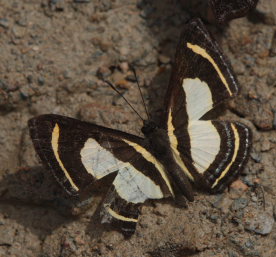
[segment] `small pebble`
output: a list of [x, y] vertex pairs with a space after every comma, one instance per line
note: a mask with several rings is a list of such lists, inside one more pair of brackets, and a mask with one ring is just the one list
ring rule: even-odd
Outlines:
[[29, 96], [28, 93], [21, 91], [20, 92], [20, 96], [22, 100], [24, 100], [28, 99]]
[[242, 180], [244, 183], [245, 184], [250, 187], [254, 186], [254, 182], [253, 182], [251, 177], [246, 176], [242, 178]]
[[255, 244], [254, 243], [253, 241], [249, 239], [250, 240], [246, 241], [245, 246], [246, 247], [250, 249], [254, 249]]
[[256, 213], [252, 218], [252, 215], [251, 215], [246, 218], [245, 219], [245, 225], [244, 225], [247, 230], [254, 232], [257, 234], [265, 235], [269, 234], [272, 230], [274, 222], [274, 219], [272, 215], [271, 216], [266, 213]]
[[258, 201], [258, 197], [257, 199], [256, 195], [253, 195], [251, 198], [251, 199], [253, 202], [257, 202]]
[[256, 153], [257, 152], [252, 152], [250, 155], [253, 160], [257, 163], [260, 163], [261, 162], [261, 158], [260, 154]]
[[127, 73], [128, 69], [129, 71], [129, 66], [127, 62], [122, 62], [122, 64], [121, 62], [119, 66], [120, 68], [123, 73]]
[[0, 79], [0, 89], [5, 90], [6, 90], [8, 86], [7, 85], [4, 81]]
[[217, 224], [218, 218], [218, 216], [216, 215], [210, 215], [209, 218], [212, 223]]
[[9, 22], [6, 18], [2, 18], [1, 20], [0, 18], [0, 27], [2, 27], [6, 29], [10, 28], [9, 27]]
[[245, 198], [237, 198], [239, 199], [235, 199], [231, 206], [231, 210], [234, 211], [241, 210], [239, 209], [244, 209], [248, 204], [248, 200]]
[[12, 29], [13, 35], [17, 38], [23, 38], [25, 36], [26, 32], [26, 28], [19, 26], [14, 26]]
[[120, 84], [120, 82], [124, 80], [124, 74], [118, 71], [115, 71], [112, 75], [112, 80], [116, 85], [119, 84]]
[[27, 19], [26, 17], [23, 17], [21, 18], [17, 20], [16, 19], [16, 24], [23, 27], [27, 27], [28, 24]]
[[166, 64], [170, 63], [171, 59], [168, 57], [163, 55], [159, 55], [158, 59], [161, 64]]
[[[130, 81], [131, 82], [137, 82], [135, 77], [134, 74], [130, 74], [126, 76], [126, 80]], [[139, 81], [139, 78], [138, 79]]]
[[42, 86], [45, 84], [45, 81], [43, 77], [38, 77], [38, 83], [41, 87]]
[[262, 143], [261, 150], [263, 152], [269, 151], [271, 148], [271, 147], [270, 143], [268, 139], [264, 139]]
[[33, 76], [32, 75], [28, 75], [27, 77], [27, 81], [29, 84], [33, 83]]

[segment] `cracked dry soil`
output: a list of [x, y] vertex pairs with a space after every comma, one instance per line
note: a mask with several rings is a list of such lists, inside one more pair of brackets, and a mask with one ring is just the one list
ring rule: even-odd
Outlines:
[[67, 197], [46, 169], [42, 167], [34, 151], [27, 129], [27, 120], [36, 115], [46, 113], [58, 113], [140, 135], [141, 122], [118, 96], [97, 78], [98, 73], [113, 81], [139, 112], [143, 114], [143, 107], [128, 64], [135, 63], [143, 91], [151, 112], [158, 117], [169, 78], [175, 48], [182, 26], [193, 13], [183, 2], [167, 0], [161, 1], [108, 0], [100, 1], [59, 1], [1, 0], [0, 5], [0, 128], [0, 256], [52, 257], [91, 256], [133, 256], [137, 257], [168, 256], [226, 257], [253, 256], [271, 257], [276, 256], [275, 200], [276, 196], [276, 71], [276, 0], [260, 0], [256, 10], [247, 17], [231, 21], [226, 27], [207, 25], [230, 59], [241, 86], [241, 94], [227, 105], [221, 119], [239, 120], [251, 127], [254, 134], [252, 152], [247, 166], [237, 181], [221, 195], [212, 195], [196, 192], [195, 201], [184, 208], [175, 204], [169, 199], [160, 201], [148, 202], [143, 208], [136, 234], [127, 240], [110, 226], [101, 225], [98, 216], [98, 206], [107, 187], [98, 188], [90, 199], [81, 203]]

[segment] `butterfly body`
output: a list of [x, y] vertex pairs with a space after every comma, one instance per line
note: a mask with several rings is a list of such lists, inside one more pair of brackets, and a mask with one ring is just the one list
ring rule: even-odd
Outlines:
[[94, 124], [63, 116], [50, 114], [36, 117], [29, 121], [30, 134], [36, 151], [44, 164], [53, 174], [62, 187], [70, 194], [82, 197], [86, 195], [89, 187], [111, 173], [116, 175], [103, 204], [101, 214], [103, 222], [113, 222], [119, 225], [124, 234], [129, 235], [134, 233], [140, 212], [139, 207], [149, 199], [159, 199], [183, 195], [190, 201], [194, 200], [192, 184], [211, 193], [222, 192], [237, 176], [244, 166], [249, 155], [251, 136], [249, 128], [238, 122], [211, 120], [205, 120], [204, 116], [221, 103], [237, 94], [238, 86], [230, 66], [223, 54], [200, 20], [193, 20], [185, 26], [176, 51], [175, 62], [165, 100], [165, 108], [162, 120], [158, 126], [153, 121], [145, 121], [141, 130], [144, 138]]
[[154, 122], [150, 121], [146, 121], [144, 126], [142, 129], [142, 133], [144, 130], [145, 140], [146, 144], [155, 157], [160, 161], [165, 169], [165, 171], [171, 182], [173, 186], [173, 193], [170, 194], [175, 197], [175, 192], [182, 194], [190, 201], [194, 200], [192, 187], [188, 179], [174, 159], [169, 140], [168, 133], [165, 129], [159, 128]]

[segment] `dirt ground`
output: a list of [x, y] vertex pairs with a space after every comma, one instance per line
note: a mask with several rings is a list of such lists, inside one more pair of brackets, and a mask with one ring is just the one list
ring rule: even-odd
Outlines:
[[238, 180], [222, 195], [212, 195], [196, 192], [195, 201], [184, 208], [173, 203], [171, 199], [149, 202], [143, 207], [136, 234], [128, 240], [110, 226], [100, 224], [98, 205], [105, 193], [96, 191], [91, 199], [81, 203], [67, 197], [48, 171], [42, 167], [34, 151], [27, 129], [27, 120], [36, 115], [46, 113], [58, 113], [133, 133], [140, 134], [141, 121], [118, 96], [98, 79], [98, 73], [113, 81], [140, 113], [144, 114], [140, 96], [127, 64], [134, 63], [151, 113], [158, 117], [168, 82], [176, 44], [183, 24], [199, 11], [200, 7], [189, 8], [187, 1], [159, 0], [140, 1], [132, 0], [93, 0], [89, 1], [55, 0], [0, 0], [0, 164], [0, 256], [53, 257], [92, 256], [176, 257], [189, 256], [205, 257], [276, 256], [276, 174], [276, 0], [260, 0], [256, 10], [247, 17], [235, 20], [226, 26], [207, 25], [229, 58], [241, 85], [241, 95], [229, 103], [221, 119], [239, 120], [251, 127], [254, 134], [253, 146], [248, 164]]

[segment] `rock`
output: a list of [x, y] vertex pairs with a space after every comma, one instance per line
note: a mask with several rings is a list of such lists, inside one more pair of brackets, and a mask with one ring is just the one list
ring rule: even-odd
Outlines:
[[[126, 76], [126, 80], [128, 80], [128, 81], [136, 83], [137, 82], [134, 74], [129, 74]], [[138, 79], [139, 81], [139, 76]]]
[[164, 55], [160, 55], [159, 54], [158, 59], [161, 64], [166, 64], [170, 63], [171, 59], [168, 57]]
[[250, 156], [256, 163], [260, 163], [262, 158], [261, 159], [261, 155], [255, 152], [252, 152], [250, 155]]
[[245, 198], [237, 198], [239, 199], [235, 199], [231, 206], [231, 210], [234, 211], [241, 210], [239, 209], [244, 209], [248, 204], [248, 200]]
[[245, 184], [240, 180], [237, 180], [233, 182], [230, 187], [232, 188], [230, 189], [234, 189], [239, 191], [244, 192], [248, 190], [248, 186]]
[[29, 75], [25, 78], [27, 78], [27, 82], [30, 84], [33, 83], [33, 76], [31, 75]]
[[117, 70], [115, 70], [111, 77], [115, 84], [118, 80], [119, 81], [124, 79], [124, 74]]
[[26, 34], [26, 28], [23, 28], [25, 27], [15, 25], [12, 29], [13, 34], [16, 38], [20, 39], [18, 38], [23, 38]]
[[52, 10], [57, 11], [64, 11], [65, 7], [65, 1], [63, 0], [51, 0], [49, 4], [50, 5]]
[[20, 96], [22, 100], [27, 100], [29, 96], [27, 92], [21, 91], [20, 92]]
[[220, 210], [224, 213], [228, 213], [229, 211], [229, 209], [233, 201], [230, 199], [228, 194], [224, 194], [217, 196], [215, 201], [212, 203], [213, 207], [214, 207]]
[[262, 143], [261, 150], [263, 152], [269, 151], [271, 149], [271, 145], [268, 139], [266, 139], [268, 138], [264, 139]]
[[37, 81], [40, 86], [43, 86], [45, 83], [45, 79], [42, 77], [38, 77]]
[[272, 209], [270, 213], [267, 209], [264, 213], [262, 209], [260, 211], [251, 208], [244, 216], [244, 225], [245, 229], [261, 235], [265, 235], [269, 234], [272, 230], [274, 222], [272, 211]]
[[129, 66], [127, 62], [121, 62], [119, 66], [121, 70], [123, 73], [127, 73], [128, 69], [129, 71]]
[[9, 228], [7, 225], [7, 227], [1, 226], [0, 233], [0, 246], [2, 245], [11, 246], [13, 244], [15, 233], [16, 233], [13, 228]]
[[4, 18], [1, 18], [0, 21], [0, 27], [4, 27], [2, 28], [8, 29], [9, 27], [9, 23], [8, 19]]

